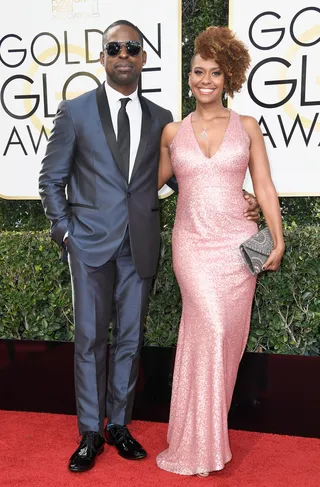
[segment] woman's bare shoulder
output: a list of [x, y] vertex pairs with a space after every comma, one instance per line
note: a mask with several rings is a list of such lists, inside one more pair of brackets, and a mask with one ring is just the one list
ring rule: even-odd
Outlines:
[[254, 117], [246, 115], [240, 115], [241, 120], [244, 128], [251, 139], [257, 136], [261, 136], [262, 135], [261, 130], [257, 121]]
[[165, 126], [162, 133], [162, 137], [168, 146], [171, 144], [178, 131], [180, 127], [182, 122], [171, 122]]
[[249, 130], [248, 131], [256, 130], [259, 126], [257, 121], [254, 117], [246, 115], [240, 115], [241, 120], [245, 128]]

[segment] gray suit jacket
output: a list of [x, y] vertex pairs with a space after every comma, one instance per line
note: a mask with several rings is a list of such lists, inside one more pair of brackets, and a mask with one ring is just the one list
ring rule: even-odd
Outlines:
[[141, 96], [142, 117], [141, 138], [130, 183], [125, 179], [122, 159], [117, 144], [104, 85], [100, 87], [75, 99], [61, 102], [58, 109], [43, 161], [39, 181], [39, 191], [46, 215], [51, 221], [51, 237], [58, 245], [62, 244], [64, 235], [67, 230], [70, 251], [75, 253], [80, 260], [91, 266], [99, 266], [107, 262], [118, 248], [122, 241], [128, 225], [129, 229], [133, 259], [138, 273], [143, 279], [155, 275], [159, 255], [160, 233], [157, 187], [157, 177], [161, 134], [164, 126], [172, 120], [173, 114]]

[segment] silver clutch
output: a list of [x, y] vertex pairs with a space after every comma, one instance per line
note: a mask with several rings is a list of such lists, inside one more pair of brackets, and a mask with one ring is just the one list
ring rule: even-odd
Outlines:
[[268, 227], [265, 227], [240, 245], [240, 250], [243, 257], [252, 275], [256, 275], [262, 272], [264, 264], [270, 255], [273, 248], [273, 240]]

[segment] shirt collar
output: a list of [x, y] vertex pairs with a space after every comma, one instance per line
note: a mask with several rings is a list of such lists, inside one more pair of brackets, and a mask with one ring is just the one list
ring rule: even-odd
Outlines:
[[138, 97], [138, 88], [131, 94], [126, 96], [112, 88], [106, 81], [105, 84], [105, 89], [109, 104], [111, 103], [115, 105], [122, 98], [131, 98], [132, 101], [134, 101], [139, 98]]

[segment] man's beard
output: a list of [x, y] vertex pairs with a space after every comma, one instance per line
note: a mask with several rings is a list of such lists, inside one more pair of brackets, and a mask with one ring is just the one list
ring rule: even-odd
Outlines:
[[124, 86], [128, 85], [137, 84], [138, 80], [140, 76], [141, 75], [136, 72], [132, 72], [131, 74], [121, 74], [114, 72], [111, 73], [113, 74], [109, 74], [110, 79], [116, 84]]

